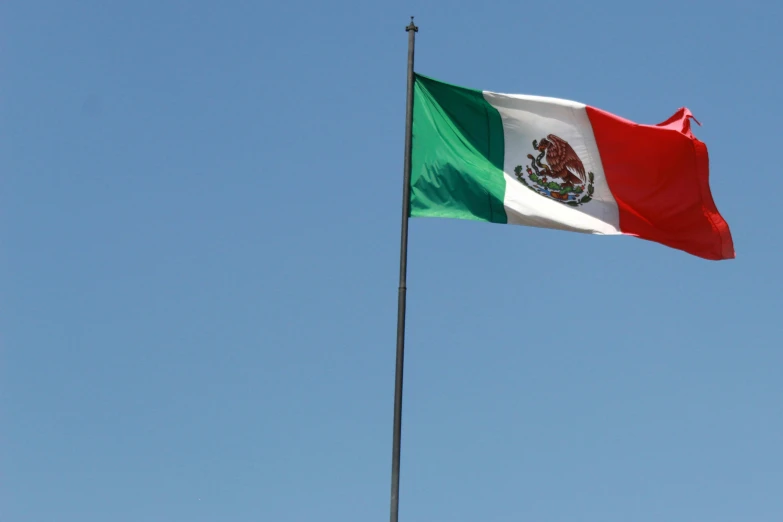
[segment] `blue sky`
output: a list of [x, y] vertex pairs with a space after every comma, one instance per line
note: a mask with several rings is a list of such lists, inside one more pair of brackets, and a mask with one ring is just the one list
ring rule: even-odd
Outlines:
[[572, 98], [642, 123], [658, 123], [686, 105], [704, 125], [695, 132], [710, 147], [712, 194], [733, 231], [737, 260], [713, 263], [645, 241], [448, 220], [413, 220], [411, 228], [401, 504], [401, 521], [774, 521], [783, 519], [783, 407], [779, 193], [781, 4], [773, 2], [486, 2], [241, 2], [173, 1], [101, 2], [5, 1], [0, 11], [0, 519], [10, 522], [386, 520], [388, 516], [399, 222], [408, 16], [418, 16], [417, 71], [442, 80], [481, 89]]

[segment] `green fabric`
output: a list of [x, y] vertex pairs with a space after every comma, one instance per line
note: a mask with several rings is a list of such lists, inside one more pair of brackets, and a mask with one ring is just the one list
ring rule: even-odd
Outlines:
[[482, 92], [446, 84], [420, 75], [415, 75], [411, 171], [411, 216], [455, 218], [502, 223], [508, 222], [503, 203], [505, 189], [505, 180], [503, 175], [504, 143], [502, 120], [497, 110], [484, 99]]

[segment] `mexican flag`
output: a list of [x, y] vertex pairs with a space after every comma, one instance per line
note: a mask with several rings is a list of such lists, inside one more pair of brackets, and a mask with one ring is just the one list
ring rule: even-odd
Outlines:
[[561, 99], [523, 95], [501, 94], [458, 87], [416, 74], [414, 88], [410, 199], [412, 216], [454, 218], [532, 226], [604, 235], [623, 234], [657, 242], [713, 261], [735, 257], [729, 226], [719, 213], [710, 192], [707, 147], [690, 132], [691, 112], [683, 107], [665, 122], [655, 125], [638, 124], [584, 104]]

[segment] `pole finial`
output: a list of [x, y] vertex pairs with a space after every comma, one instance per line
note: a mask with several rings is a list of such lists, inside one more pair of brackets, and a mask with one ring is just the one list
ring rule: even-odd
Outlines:
[[417, 32], [418, 32], [418, 28], [414, 23], [414, 16], [409, 17], [411, 18], [410, 24], [406, 27], [406, 32], [410, 31]]

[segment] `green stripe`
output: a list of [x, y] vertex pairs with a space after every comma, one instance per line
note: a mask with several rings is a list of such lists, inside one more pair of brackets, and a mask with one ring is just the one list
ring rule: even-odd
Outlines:
[[505, 180], [503, 175], [504, 145], [502, 120], [497, 110], [484, 99], [482, 92], [446, 84], [417, 74], [414, 86], [414, 97], [411, 184], [411, 216], [456, 218], [501, 223], [507, 222], [503, 201], [505, 190]]

